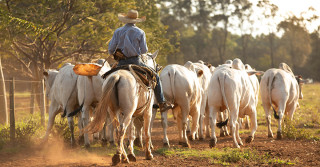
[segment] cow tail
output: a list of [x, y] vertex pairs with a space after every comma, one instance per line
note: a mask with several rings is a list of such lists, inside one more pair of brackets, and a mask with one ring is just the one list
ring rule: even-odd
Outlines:
[[[86, 94], [86, 83], [87, 83], [85, 80], [84, 85], [85, 83], [84, 90], [84, 97], [82, 102], [79, 108], [78, 108], [72, 112], [68, 114], [68, 117], [72, 117], [79, 113], [81, 110], [82, 112], [82, 109], [84, 105]], [[88, 77], [91, 81], [91, 82], [93, 85], [92, 81], [92, 77]]]
[[63, 114], [60, 116], [63, 118], [66, 116], [67, 112], [66, 108], [68, 104], [70, 98], [73, 92], [74, 92], [77, 85], [78, 75], [76, 75], [77, 78], [73, 87], [73, 89], [70, 94], [67, 100], [66, 106], [65, 106]]
[[[226, 106], [228, 113], [228, 117], [230, 116], [230, 110], [228, 106], [228, 103], [226, 98], [224, 85], [225, 81], [226, 75], [224, 74], [222, 79], [221, 80], [219, 75], [218, 80], [220, 85], [221, 91], [221, 92], [223, 99], [224, 102]], [[229, 117], [224, 121], [216, 123], [216, 125], [218, 128], [222, 128], [222, 127], [227, 125]]]
[[274, 117], [277, 119], [279, 119], [279, 115], [278, 115], [276, 110], [275, 109], [272, 104], [271, 94], [272, 86], [273, 81], [275, 76], [273, 75], [272, 74], [271, 78], [267, 78], [270, 79], [268, 83], [268, 90], [269, 102], [274, 112]]
[[[112, 105], [118, 105], [119, 103], [118, 96], [116, 95], [117, 93], [117, 85], [120, 80], [120, 76], [119, 75], [108, 77], [110, 78], [107, 82], [106, 86], [103, 90], [102, 95], [102, 97], [95, 110], [95, 113], [93, 121], [91, 121], [87, 127], [85, 127], [83, 132], [86, 133], [94, 133], [98, 132], [103, 128], [106, 118], [108, 110], [108, 108], [112, 108]], [[113, 97], [117, 99], [114, 100], [110, 99]], [[116, 102], [116, 104], [111, 104], [112, 102]]]

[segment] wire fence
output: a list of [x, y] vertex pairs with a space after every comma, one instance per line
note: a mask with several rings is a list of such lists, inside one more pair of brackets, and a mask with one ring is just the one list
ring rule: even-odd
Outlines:
[[33, 114], [40, 111], [41, 121], [41, 125], [45, 127], [45, 113], [49, 106], [49, 103], [45, 95], [45, 91], [44, 80], [39, 81], [21, 80], [15, 80], [13, 77], [9, 80], [5, 80], [6, 90], [10, 90], [0, 94], [0, 96], [3, 100], [7, 102], [7, 111], [10, 119], [10, 137], [13, 142], [15, 139], [15, 124], [17, 117], [22, 117], [28, 113], [28, 109], [30, 114]]

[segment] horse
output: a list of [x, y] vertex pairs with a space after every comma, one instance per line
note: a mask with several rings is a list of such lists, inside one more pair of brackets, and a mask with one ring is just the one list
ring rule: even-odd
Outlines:
[[[93, 121], [86, 127], [85, 131], [92, 133], [100, 131], [103, 127], [107, 113], [108, 112], [116, 129], [117, 146], [117, 150], [112, 159], [113, 165], [117, 165], [121, 161], [124, 163], [128, 163], [136, 160], [133, 150], [134, 149], [131, 143], [128, 148], [129, 153], [128, 156], [124, 148], [124, 138], [127, 129], [134, 116], [135, 117], [143, 115], [144, 123], [145, 141], [146, 159], [150, 160], [154, 158], [151, 152], [151, 142], [150, 125], [152, 114], [152, 109], [154, 98], [154, 92], [152, 88], [146, 86], [139, 80], [135, 74], [127, 70], [120, 69], [108, 75], [102, 86], [102, 97], [96, 109]], [[157, 66], [155, 59], [159, 51], [157, 51], [152, 54], [145, 54], [141, 55], [141, 59], [146, 65], [155, 70]], [[134, 139], [129, 136], [129, 140]]]

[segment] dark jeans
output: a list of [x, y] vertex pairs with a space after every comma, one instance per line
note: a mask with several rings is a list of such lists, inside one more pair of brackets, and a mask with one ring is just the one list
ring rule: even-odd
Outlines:
[[[157, 83], [154, 90], [155, 95], [156, 99], [158, 102], [159, 103], [165, 102], [165, 97], [164, 99], [163, 92], [161, 82], [158, 74], [156, 72], [155, 74], [157, 82]], [[129, 58], [125, 60], [120, 60], [117, 66], [118, 67], [122, 65], [134, 64], [137, 65], [147, 67], [141, 60], [140, 56], [136, 57]]]

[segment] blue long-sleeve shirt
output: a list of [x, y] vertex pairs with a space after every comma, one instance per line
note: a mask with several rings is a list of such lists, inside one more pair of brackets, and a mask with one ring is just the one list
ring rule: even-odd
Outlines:
[[119, 28], [115, 31], [111, 40], [109, 44], [108, 49], [109, 54], [113, 54], [114, 53], [116, 49], [121, 49], [122, 53], [127, 57], [137, 56], [146, 53], [148, 50], [146, 42], [145, 32], [134, 24], [130, 23], [129, 23], [124, 26]]

